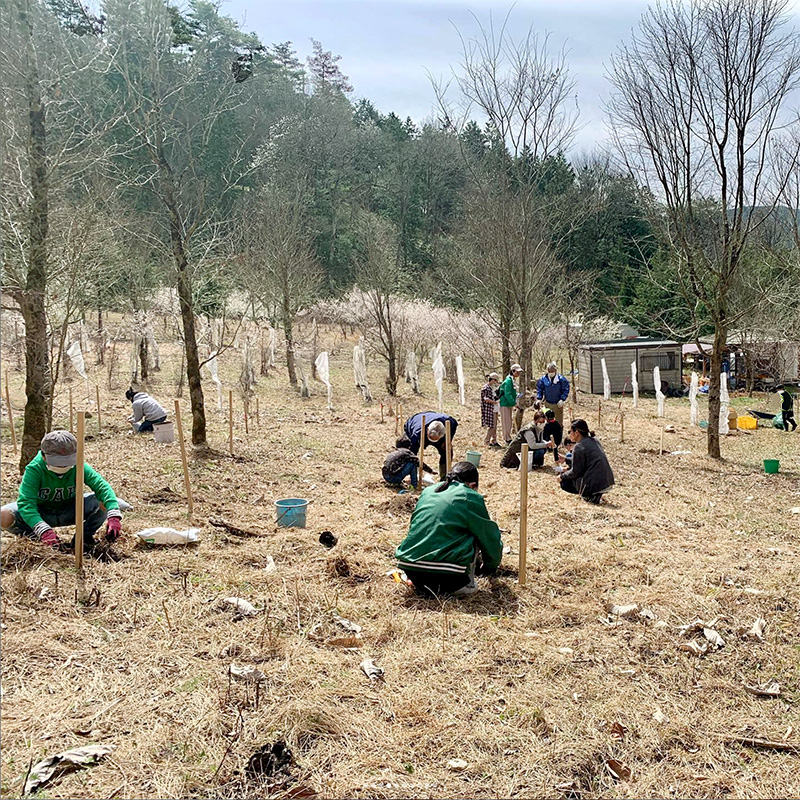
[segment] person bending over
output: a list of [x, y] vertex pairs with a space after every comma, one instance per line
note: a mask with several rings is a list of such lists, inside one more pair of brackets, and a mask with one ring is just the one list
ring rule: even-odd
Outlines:
[[[17, 501], [4, 505], [0, 511], [0, 527], [13, 533], [35, 539], [50, 547], [59, 547], [59, 540], [53, 528], [75, 525], [75, 502], [77, 445], [77, 438], [69, 431], [55, 430], [45, 435], [41, 442], [40, 451], [26, 467], [19, 489]], [[122, 515], [117, 497], [108, 482], [86, 462], [84, 468], [84, 483], [95, 492], [84, 497], [84, 549], [91, 549], [97, 530], [107, 518], [106, 538], [113, 542], [120, 537]]]
[[783, 428], [786, 433], [797, 429], [797, 425], [794, 416], [794, 401], [791, 394], [784, 386], [780, 386], [776, 389], [781, 400], [781, 408]]
[[166, 410], [153, 398], [145, 392], [129, 388], [124, 396], [132, 403], [133, 413], [128, 419], [129, 422], [138, 423], [137, 433], [153, 432], [153, 425], [164, 423], [167, 417]]
[[556, 419], [554, 410], [548, 408], [545, 414], [546, 421], [543, 431], [543, 438], [546, 442], [552, 440], [555, 446], [553, 451], [554, 461], [559, 462], [559, 456], [558, 447], [561, 445], [563, 437], [563, 427]]
[[[417, 483], [418, 457], [410, 449], [411, 442], [405, 435], [396, 440], [396, 449], [387, 456], [382, 469], [383, 478], [388, 483], [394, 485], [400, 485], [406, 477], [410, 478], [411, 485], [416, 489]], [[424, 471], [431, 473], [434, 472], [427, 464], [423, 464]]]
[[452, 460], [452, 442], [455, 436], [458, 423], [454, 418], [442, 413], [429, 411], [418, 413], [408, 418], [404, 425], [404, 431], [410, 442], [410, 450], [415, 455], [419, 453], [422, 428], [422, 418], [425, 417], [426, 426], [425, 443], [436, 448], [439, 453], [439, 476], [440, 480], [444, 479], [447, 462], [445, 427], [446, 421], [450, 420], [451, 438], [451, 451], [450, 456]]
[[501, 562], [503, 545], [499, 528], [489, 517], [483, 496], [478, 492], [479, 477], [477, 468], [468, 461], [455, 463], [442, 483], [424, 489], [412, 515], [407, 536], [397, 548], [395, 554], [399, 567], [403, 568], [418, 594], [434, 593], [470, 594], [478, 590], [474, 580], [478, 557], [482, 562], [480, 570], [483, 575], [493, 572]]
[[603, 494], [611, 489], [614, 484], [614, 475], [607, 458], [593, 431], [589, 430], [587, 422], [581, 418], [571, 422], [569, 437], [574, 444], [571, 468], [557, 476], [562, 489], [571, 493], [580, 494], [582, 498], [598, 505]]
[[550, 440], [543, 437], [546, 419], [544, 412], [536, 411], [532, 422], [522, 427], [507, 448], [501, 460], [501, 466], [508, 469], [518, 469], [520, 465], [519, 455], [523, 444], [528, 444], [533, 466], [540, 467], [544, 465], [545, 451], [552, 448]]

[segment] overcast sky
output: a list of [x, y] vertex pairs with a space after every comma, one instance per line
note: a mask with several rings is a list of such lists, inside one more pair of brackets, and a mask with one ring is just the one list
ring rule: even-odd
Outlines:
[[[394, 112], [419, 123], [432, 115], [434, 96], [427, 73], [446, 78], [458, 60], [460, 49], [459, 30], [467, 39], [478, 31], [474, 15], [486, 26], [490, 16], [500, 24], [512, 5], [488, 0], [252, 0], [226, 0], [222, 11], [238, 20], [244, 29], [255, 31], [266, 44], [290, 40], [303, 61], [310, 51], [310, 37], [320, 40], [324, 48], [342, 56], [340, 67], [354, 86], [353, 98], [368, 97], [382, 113]], [[581, 129], [576, 138], [574, 151], [591, 150], [606, 140], [602, 103], [609, 89], [604, 76], [612, 53], [620, 42], [627, 39], [648, 4], [647, 0], [517, 0], [511, 12], [511, 32], [525, 32], [532, 24], [538, 32], [549, 32], [554, 49], [566, 45], [571, 73], [575, 79]], [[796, 16], [800, 0], [794, 0]]]

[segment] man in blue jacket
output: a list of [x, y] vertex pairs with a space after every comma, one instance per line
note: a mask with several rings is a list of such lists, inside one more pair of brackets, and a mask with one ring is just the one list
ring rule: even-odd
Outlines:
[[552, 361], [547, 367], [547, 372], [537, 381], [537, 400], [542, 401], [546, 407], [553, 410], [556, 420], [563, 428], [563, 406], [569, 395], [569, 381], [562, 375], [558, 373], [557, 365]]
[[458, 423], [455, 419], [448, 415], [431, 411], [418, 413], [408, 418], [405, 423], [404, 428], [405, 433], [410, 441], [409, 449], [415, 454], [419, 454], [422, 426], [422, 417], [425, 416], [426, 428], [425, 438], [426, 446], [430, 445], [436, 448], [440, 455], [439, 468], [439, 476], [441, 481], [445, 478], [447, 464], [445, 426], [449, 419], [451, 432], [451, 458], [452, 456], [452, 441], [455, 435]]

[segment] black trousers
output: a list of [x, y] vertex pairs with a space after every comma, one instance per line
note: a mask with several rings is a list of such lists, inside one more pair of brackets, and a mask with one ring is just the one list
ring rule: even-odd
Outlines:
[[583, 499], [595, 504], [599, 504], [603, 493], [593, 493], [586, 490], [582, 481], [567, 478], [563, 478], [560, 482], [561, 489], [569, 493], [579, 494]]
[[468, 573], [451, 573], [437, 572], [404, 568], [406, 575], [413, 584], [416, 593], [426, 596], [452, 593], [465, 586], [471, 581]]
[[782, 414], [783, 426], [784, 431], [789, 432], [789, 425], [791, 425], [793, 430], [797, 429], [797, 424], [794, 418], [793, 410], [782, 410]]

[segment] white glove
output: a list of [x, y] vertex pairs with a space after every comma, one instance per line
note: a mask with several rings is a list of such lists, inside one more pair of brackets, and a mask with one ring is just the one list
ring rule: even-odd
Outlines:
[[559, 408], [564, 406], [564, 402], [563, 400], [559, 400], [557, 404]]

